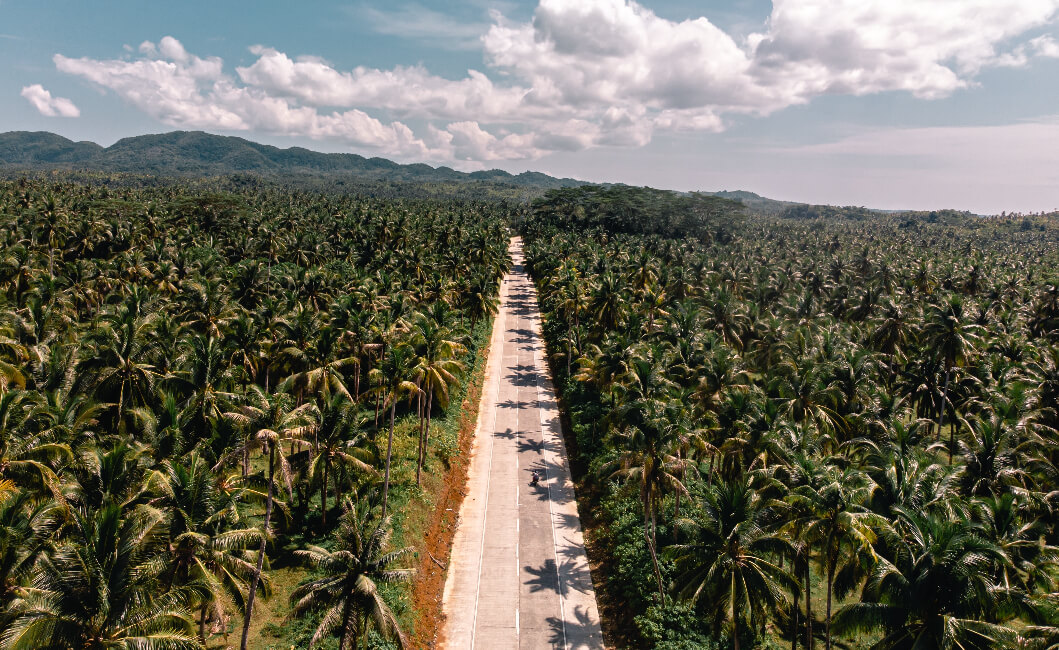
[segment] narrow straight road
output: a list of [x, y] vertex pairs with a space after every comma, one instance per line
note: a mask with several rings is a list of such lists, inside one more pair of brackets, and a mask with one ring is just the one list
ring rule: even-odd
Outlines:
[[[499, 312], [496, 317], [468, 479], [468, 492], [461, 509], [444, 592], [445, 648], [504, 650], [512, 648], [603, 648], [600, 623], [563, 439], [556, 399], [545, 361], [536, 291], [524, 266], [521, 240], [515, 237], [510, 244], [514, 268], [503, 280]], [[531, 472], [536, 469], [542, 474], [539, 485], [531, 486]]]

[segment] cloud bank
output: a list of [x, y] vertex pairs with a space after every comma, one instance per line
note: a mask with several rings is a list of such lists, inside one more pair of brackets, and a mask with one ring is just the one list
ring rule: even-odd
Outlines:
[[22, 88], [20, 95], [26, 99], [43, 115], [49, 117], [59, 117], [74, 118], [79, 116], [80, 112], [76, 105], [69, 99], [60, 97], [55, 97], [39, 83]]
[[827, 94], [862, 95], [905, 91], [923, 99], [941, 98], [974, 84], [976, 76], [986, 68], [1026, 66], [1035, 57], [1059, 57], [1059, 45], [1043, 31], [1057, 21], [1059, 0], [776, 0], [763, 29], [738, 40], [704, 18], [673, 22], [630, 0], [540, 0], [530, 22], [511, 22], [498, 12], [480, 40], [486, 71], [471, 70], [461, 79], [445, 79], [420, 66], [342, 70], [317, 57], [290, 55], [262, 45], [250, 49], [256, 60], [229, 73], [220, 58], [192, 55], [173, 36], [141, 44], [137, 58], [108, 59], [53, 57], [58, 69], [110, 90], [159, 121], [178, 127], [258, 132], [332, 140], [399, 158], [450, 162], [534, 159], [555, 152], [606, 146], [642, 146], [658, 131], [720, 131], [739, 116], [764, 116]]

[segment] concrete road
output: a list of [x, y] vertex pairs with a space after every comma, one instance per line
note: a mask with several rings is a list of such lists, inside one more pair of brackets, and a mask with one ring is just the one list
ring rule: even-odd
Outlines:
[[[468, 480], [468, 492], [462, 505], [444, 592], [445, 647], [505, 650], [512, 648], [603, 648], [599, 619], [554, 392], [544, 359], [536, 291], [524, 267], [520, 238], [511, 242], [514, 270], [503, 280], [500, 307], [494, 326]], [[536, 469], [542, 474], [539, 486], [531, 486], [531, 472]]]

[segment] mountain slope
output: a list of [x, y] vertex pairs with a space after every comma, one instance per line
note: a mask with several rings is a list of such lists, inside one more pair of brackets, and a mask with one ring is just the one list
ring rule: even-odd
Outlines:
[[81, 163], [92, 160], [104, 151], [103, 147], [91, 142], [74, 142], [61, 136], [46, 132], [11, 132], [0, 134], [0, 164], [14, 166], [35, 166], [68, 163]]
[[351, 177], [363, 181], [446, 183], [484, 181], [493, 183], [546, 189], [582, 185], [582, 180], [554, 178], [534, 171], [515, 175], [499, 170], [464, 173], [445, 167], [434, 168], [424, 164], [403, 165], [383, 158], [368, 158], [355, 154], [326, 154], [298, 147], [283, 149], [229, 136], [220, 136], [199, 132], [176, 132], [125, 138], [106, 148], [90, 142], [74, 142], [61, 136], [45, 132], [9, 132], [0, 134], [0, 168], [28, 170], [59, 169], [165, 175], [211, 176], [237, 173], [252, 173], [266, 176], [293, 175], [329, 175]]

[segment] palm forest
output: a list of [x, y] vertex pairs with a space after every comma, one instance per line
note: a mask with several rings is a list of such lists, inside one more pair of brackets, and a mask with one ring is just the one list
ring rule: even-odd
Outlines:
[[41, 648], [362, 647], [412, 647], [414, 614], [410, 594], [424, 510], [439, 492], [437, 477], [458, 452], [458, 416], [497, 303], [498, 282], [508, 266], [506, 212], [498, 203], [381, 199], [281, 190], [222, 191], [205, 183], [80, 183], [25, 179], [0, 185], [0, 648]]
[[563, 189], [546, 196], [522, 223], [528, 264], [539, 288], [551, 358], [584, 481], [579, 493], [606, 627], [617, 645], [666, 648], [862, 648], [916, 650], [1059, 647], [1059, 515], [1059, 224], [1054, 215], [984, 218], [951, 212], [886, 214], [859, 209], [790, 208], [774, 216], [751, 215], [721, 198], [614, 188]]
[[427, 647], [430, 599], [417, 595], [429, 569], [445, 567], [430, 550], [451, 489], [457, 490], [501, 278], [509, 270], [508, 237], [519, 233], [537, 287], [607, 642], [612, 647], [702, 648], [1059, 649], [1059, 222], [1054, 215], [980, 217], [954, 212], [881, 213], [862, 209], [795, 206], [764, 212], [721, 197], [616, 186], [555, 189], [534, 198], [500, 192], [395, 195], [242, 183], [42, 177], [0, 182], [0, 648]]

